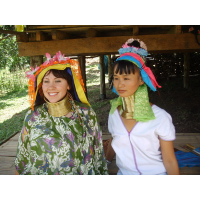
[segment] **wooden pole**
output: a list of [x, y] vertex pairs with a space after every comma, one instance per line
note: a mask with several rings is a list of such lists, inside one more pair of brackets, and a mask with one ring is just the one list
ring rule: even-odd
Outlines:
[[37, 66], [35, 65], [40, 66], [43, 62], [43, 56], [41, 55], [37, 56], [31, 56], [30, 59], [30, 66], [31, 66], [35, 68]]
[[133, 25], [133, 35], [138, 35], [139, 33], [139, 29], [138, 25]]
[[112, 74], [112, 66], [111, 59], [111, 55], [110, 54], [106, 56], [108, 56], [108, 76], [109, 78]]
[[184, 88], [188, 89], [189, 85], [189, 75], [190, 61], [190, 53], [184, 53]]
[[105, 74], [104, 59], [104, 55], [100, 55], [100, 99], [104, 99], [106, 98], [106, 94], [105, 79]]
[[0, 28], [0, 33], [8, 34], [17, 35], [26, 35], [26, 32], [20, 32], [8, 30], [4, 30]]
[[80, 65], [81, 71], [82, 76], [85, 88], [86, 92], [85, 93], [87, 98], [87, 92], [86, 77], [86, 71], [85, 60], [85, 56], [79, 56], [78, 59]]

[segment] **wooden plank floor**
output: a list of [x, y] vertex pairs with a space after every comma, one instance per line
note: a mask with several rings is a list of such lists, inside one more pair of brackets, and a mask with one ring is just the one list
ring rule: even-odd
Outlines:
[[[0, 146], [0, 175], [14, 175], [15, 169], [14, 164], [14, 160], [16, 155], [17, 145], [19, 134], [17, 134]], [[178, 145], [190, 143], [192, 145], [196, 147], [200, 147], [200, 133], [177, 133], [176, 135], [176, 139], [174, 142], [174, 147], [180, 150], [185, 151], [185, 150]], [[181, 176], [182, 175], [200, 175], [200, 167], [193, 167], [191, 168], [189, 167], [185, 167], [180, 169]], [[109, 171], [110, 175], [114, 175], [117, 173], [118, 169], [115, 163], [115, 158], [112, 163], [109, 167]], [[110, 138], [110, 134], [104, 133], [103, 136], [103, 140], [111, 139]]]
[[15, 170], [14, 161], [16, 154], [18, 141], [19, 135], [19, 133], [18, 133], [6, 142], [1, 145], [0, 148], [0, 175], [13, 175], [15, 174]]

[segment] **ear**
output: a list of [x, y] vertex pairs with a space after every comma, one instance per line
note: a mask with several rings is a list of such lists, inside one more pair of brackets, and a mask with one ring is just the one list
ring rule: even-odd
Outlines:
[[139, 78], [139, 83], [140, 81], [139, 85], [143, 85], [144, 83], [144, 82], [141, 76]]
[[68, 80], [67, 83], [67, 90], [70, 90], [71, 89], [69, 83], [68, 85]]

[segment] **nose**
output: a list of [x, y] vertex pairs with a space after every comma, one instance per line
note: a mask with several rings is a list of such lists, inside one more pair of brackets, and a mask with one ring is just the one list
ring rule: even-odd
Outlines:
[[55, 86], [54, 82], [50, 82], [48, 86], [48, 89], [54, 89], [55, 87]]
[[124, 81], [119, 79], [118, 82], [118, 88], [122, 88], [124, 85]]

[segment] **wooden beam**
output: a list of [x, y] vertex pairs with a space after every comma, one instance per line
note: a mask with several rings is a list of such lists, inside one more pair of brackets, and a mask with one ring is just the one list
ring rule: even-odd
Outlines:
[[17, 42], [28, 42], [29, 41], [29, 37], [28, 34], [23, 34], [25, 35], [16, 35], [16, 38]]
[[95, 29], [91, 28], [86, 31], [86, 36], [87, 38], [92, 37], [96, 37], [97, 35], [97, 31]]
[[44, 41], [50, 39], [50, 38], [47, 33], [41, 31], [37, 31], [36, 34], [36, 41]]
[[27, 33], [23, 32], [20, 32], [8, 30], [4, 30], [0, 28], [0, 33], [8, 34], [17, 35], [24, 35]]
[[[117, 52], [121, 45], [130, 38], [136, 36], [119, 36], [115, 37], [100, 37], [90, 38], [72, 39], [57, 41], [49, 41], [18, 43], [19, 51], [19, 56], [26, 56], [43, 55], [47, 52], [54, 55], [56, 52], [60, 51], [68, 55], [79, 55], [106, 54], [119, 53]], [[190, 33], [184, 33], [180, 34], [171, 34], [149, 35], [138, 35], [137, 38], [145, 42], [148, 48], [148, 51], [154, 53], [177, 52], [185, 52], [200, 51], [200, 45], [197, 44], [194, 35]]]
[[68, 39], [69, 37], [70, 36], [66, 33], [62, 31], [57, 30], [53, 30], [52, 33], [52, 39], [55, 40], [59, 40]]

